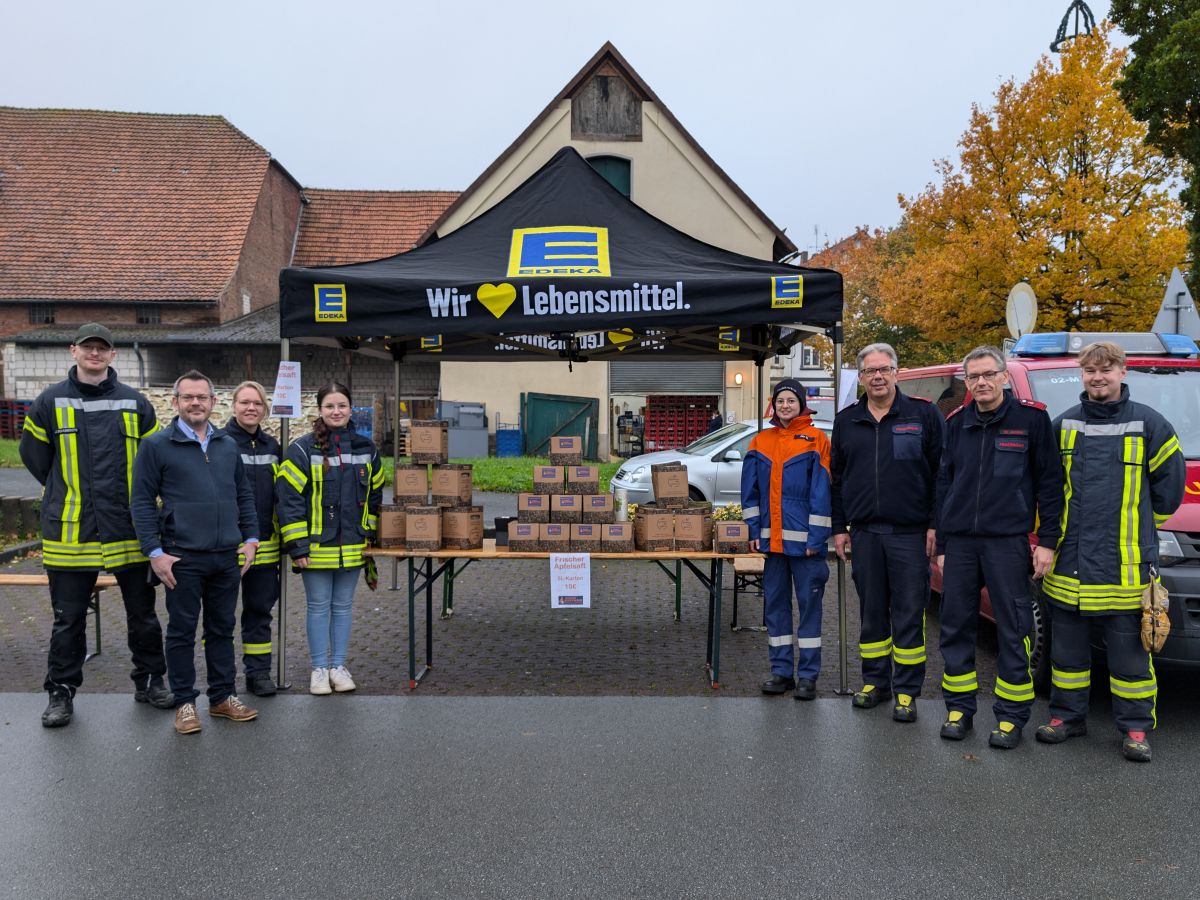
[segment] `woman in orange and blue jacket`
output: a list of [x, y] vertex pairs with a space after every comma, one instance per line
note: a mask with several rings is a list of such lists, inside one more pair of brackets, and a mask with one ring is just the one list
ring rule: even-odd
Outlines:
[[[742, 468], [741, 495], [744, 517], [749, 527], [751, 550], [766, 554], [763, 579], [765, 616], [772, 676], [761, 685], [764, 694], [781, 694], [794, 689], [794, 700], [814, 700], [821, 661], [821, 621], [823, 593], [830, 572], [825, 558], [827, 541], [831, 533], [830, 441], [814, 424], [805, 406], [805, 389], [797, 379], [785, 378], [772, 389], [773, 428], [764, 429], [752, 441]], [[793, 588], [797, 597], [800, 624], [793, 634], [792, 601]]]

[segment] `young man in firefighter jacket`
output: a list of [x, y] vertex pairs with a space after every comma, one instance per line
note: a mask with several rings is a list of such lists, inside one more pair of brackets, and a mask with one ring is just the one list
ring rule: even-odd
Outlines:
[[252, 565], [241, 578], [241, 632], [243, 651], [243, 666], [247, 691], [258, 696], [270, 696], [276, 694], [277, 686], [270, 675], [272, 656], [272, 610], [279, 597], [280, 542], [275, 511], [275, 482], [281, 461], [281, 447], [278, 441], [260, 426], [268, 411], [265, 389], [255, 381], [246, 381], [236, 387], [233, 393], [233, 416], [222, 430], [237, 442], [246, 475], [253, 488], [260, 540]]
[[108, 569], [117, 578], [125, 607], [136, 700], [169, 710], [174, 701], [164, 682], [165, 666], [161, 625], [154, 609], [155, 597], [146, 557], [139, 551], [129, 506], [133, 463], [141, 441], [159, 429], [152, 405], [142, 394], [118, 381], [117, 372], [109, 366], [118, 354], [109, 329], [96, 323], [82, 326], [68, 349], [75, 361], [65, 380], [46, 389], [34, 401], [26, 417], [20, 443], [21, 461], [45, 488], [41, 509], [43, 552], [54, 616], [45, 683], [50, 702], [41, 719], [44, 727], [65, 727], [73, 716], [73, 697], [81, 684], [86, 650], [85, 628], [88, 605], [99, 570]]
[[[763, 577], [765, 621], [767, 626], [771, 677], [760, 686], [764, 694], [781, 694], [794, 689], [795, 700], [814, 700], [821, 663], [821, 622], [824, 587], [830, 573], [825, 559], [826, 543], [831, 531], [831, 488], [829, 468], [830, 442], [805, 413], [805, 389], [797, 379], [785, 378], [774, 387], [772, 398], [774, 427], [762, 430], [752, 439], [743, 465], [741, 491], [744, 518], [749, 528], [751, 550], [766, 554]], [[797, 599], [799, 626], [793, 633], [792, 602], [793, 588]]]
[[893, 720], [913, 723], [925, 672], [925, 609], [929, 592], [929, 562], [934, 553], [933, 510], [943, 435], [943, 416], [931, 402], [907, 397], [897, 389], [898, 359], [892, 346], [881, 342], [864, 347], [858, 354], [858, 373], [865, 395], [837, 415], [832, 431], [832, 521], [835, 550], [843, 561], [853, 544], [852, 576], [860, 599], [860, 647], [864, 685], [853, 697], [853, 708], [871, 709], [895, 695]]
[[1175, 512], [1183, 498], [1186, 475], [1185, 460], [1173, 427], [1157, 411], [1129, 399], [1124, 352], [1114, 344], [1100, 341], [1085, 348], [1078, 358], [1084, 388], [1080, 404], [1066, 411], [1054, 423], [1066, 478], [1066, 508], [1063, 519], [1064, 535], [1043, 586], [1052, 612], [1051, 648], [1052, 686], [1049, 722], [1037, 728], [1037, 740], [1052, 744], [1085, 734], [1091, 676], [1090, 625], [1101, 625], [1105, 635], [1113, 715], [1123, 736], [1122, 753], [1131, 761], [1151, 761], [1151, 751], [1145, 733], [1155, 727], [1156, 680], [1151, 658], [1140, 642], [1141, 596], [1151, 580], [1151, 567], [1157, 560], [1157, 526]]
[[[257, 717], [257, 711], [244, 705], [235, 692], [236, 669], [233, 642], [239, 580], [253, 562], [258, 541], [254, 496], [234, 439], [214, 429], [209, 420], [215, 401], [212, 382], [194, 369], [175, 382], [172, 401], [177, 414], [168, 427], [144, 443], [135, 462], [131, 508], [139, 542], [155, 574], [165, 585], [168, 621], [165, 645], [170, 684], [176, 701], [175, 728], [178, 734], [192, 734], [202, 730], [196, 707], [195, 633], [202, 612], [204, 620], [204, 643], [210, 715], [244, 723]], [[239, 550], [244, 553], [245, 565], [238, 569]]]
[[[948, 418], [937, 488], [937, 554], [943, 577], [940, 647], [945, 666], [942, 685], [948, 716], [940, 731], [943, 738], [961, 741], [972, 726], [978, 688], [975, 653], [981, 587], [987, 586], [996, 623], [998, 648], [994, 711], [997, 723], [989, 738], [989, 745], [1003, 750], [1017, 747], [1035, 695], [1030, 669], [1030, 637], [1033, 623], [1030, 577], [1042, 578], [1049, 569], [1060, 534], [1060, 519], [1063, 507], [1063, 475], [1050, 420], [1041, 404], [1016, 399], [1003, 391], [1009, 377], [1000, 349], [980, 346], [964, 358], [965, 383], [973, 398]], [[1037, 527], [1037, 546], [1031, 551], [1028, 535]]]

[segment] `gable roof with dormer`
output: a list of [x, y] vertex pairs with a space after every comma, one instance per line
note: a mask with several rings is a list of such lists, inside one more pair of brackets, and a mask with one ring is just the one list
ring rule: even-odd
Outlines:
[[297, 245], [292, 264], [298, 266], [323, 266], [349, 264], [387, 257], [412, 249], [425, 231], [460, 194], [456, 191], [384, 191], [317, 189], [309, 188], [304, 191], [308, 201], [303, 213]]

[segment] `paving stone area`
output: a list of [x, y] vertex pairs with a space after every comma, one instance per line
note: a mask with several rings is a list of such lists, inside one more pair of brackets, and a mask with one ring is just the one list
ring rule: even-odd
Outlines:
[[[542, 559], [472, 563], [456, 579], [454, 615], [440, 619], [441, 585], [434, 593], [434, 668], [416, 691], [422, 695], [499, 696], [711, 696], [704, 669], [708, 595], [686, 570], [680, 622], [674, 621], [674, 589], [668, 577], [651, 563], [596, 560], [593, 571], [593, 608], [585, 610], [550, 610], [548, 566]], [[362, 694], [385, 695], [407, 693], [408, 647], [405, 567], [400, 565], [401, 590], [391, 591], [391, 563], [381, 565], [381, 586], [373, 593], [361, 581], [356, 595], [349, 664]], [[41, 691], [51, 616], [47, 589], [2, 587], [0, 591], [0, 691]], [[720, 692], [722, 696], [759, 696], [759, 684], [769, 673], [765, 632], [729, 630], [733, 577], [725, 573]], [[130, 687], [123, 612], [118, 591], [109, 590], [102, 599], [103, 654], [86, 663], [82, 692], [126, 692]], [[303, 585], [297, 575], [288, 578], [287, 647], [288, 676], [295, 689], [306, 690], [309, 670], [305, 634]], [[833, 564], [824, 606], [823, 673], [818, 685], [821, 696], [835, 696], [839, 684], [836, 568]], [[847, 576], [848, 681], [852, 689], [859, 680], [857, 597]], [[924, 696], [937, 699], [942, 664], [936, 650], [937, 610], [930, 608], [927, 629], [931, 646]], [[990, 683], [995, 647], [990, 628], [981, 628], [980, 679]], [[743, 595], [739, 616], [742, 624], [761, 622], [761, 598]], [[424, 662], [424, 597], [418, 599], [417, 661]], [[9, 572], [41, 572], [40, 559], [27, 557], [4, 568]], [[89, 649], [94, 641], [94, 625], [88, 624]], [[203, 660], [197, 650], [197, 671], [203, 673]], [[165, 620], [160, 590], [160, 617]]]

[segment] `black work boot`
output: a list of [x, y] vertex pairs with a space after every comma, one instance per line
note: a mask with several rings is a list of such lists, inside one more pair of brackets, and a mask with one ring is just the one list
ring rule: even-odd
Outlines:
[[50, 693], [49, 698], [49, 703], [41, 718], [43, 726], [47, 728], [63, 727], [69, 724], [73, 715], [73, 701], [70, 695], [65, 693]]
[[140, 703], [147, 703], [159, 709], [174, 709], [174, 695], [165, 685], [163, 675], [150, 676], [146, 685], [135, 689], [134, 700]]
[[278, 689], [276, 684], [268, 672], [261, 672], [259, 673], [247, 674], [246, 679], [247, 690], [254, 695], [263, 697], [275, 695]]

